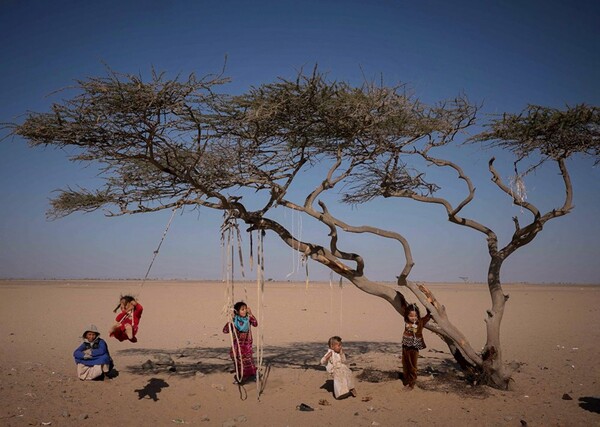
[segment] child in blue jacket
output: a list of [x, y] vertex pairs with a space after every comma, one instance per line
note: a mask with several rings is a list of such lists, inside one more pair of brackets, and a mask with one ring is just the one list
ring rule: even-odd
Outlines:
[[99, 337], [100, 333], [95, 325], [91, 325], [82, 333], [83, 343], [74, 351], [73, 355], [77, 366], [77, 374], [80, 380], [84, 380], [103, 379], [104, 375], [108, 373], [112, 367], [112, 360], [106, 342]]

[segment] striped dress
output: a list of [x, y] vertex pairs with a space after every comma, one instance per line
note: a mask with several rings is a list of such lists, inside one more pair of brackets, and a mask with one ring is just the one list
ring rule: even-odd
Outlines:
[[[242, 332], [236, 328], [233, 334], [233, 345], [230, 351], [230, 356], [237, 368], [237, 371], [243, 379], [255, 376], [256, 374], [256, 367], [253, 358], [253, 341], [251, 327], [257, 327], [258, 323], [255, 317], [249, 314], [249, 323], [251, 326], [247, 332]], [[230, 327], [231, 323], [228, 322], [223, 329], [223, 333], [230, 334]]]

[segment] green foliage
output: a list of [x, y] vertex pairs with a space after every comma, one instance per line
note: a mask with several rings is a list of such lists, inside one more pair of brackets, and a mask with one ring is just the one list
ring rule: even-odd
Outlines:
[[519, 114], [504, 114], [500, 117], [492, 120], [487, 126], [489, 130], [473, 137], [471, 141], [489, 141], [492, 145], [511, 150], [519, 160], [538, 152], [545, 159], [565, 159], [576, 153], [580, 153], [594, 157], [596, 165], [600, 160], [600, 108], [583, 104], [561, 110], [534, 105], [530, 105]]

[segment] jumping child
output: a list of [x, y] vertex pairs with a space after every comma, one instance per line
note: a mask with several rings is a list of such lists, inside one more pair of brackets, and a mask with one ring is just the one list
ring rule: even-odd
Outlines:
[[417, 365], [419, 354], [419, 350], [425, 349], [426, 345], [423, 338], [423, 328], [431, 318], [431, 313], [427, 309], [427, 314], [421, 318], [419, 308], [415, 303], [407, 305], [404, 301], [405, 309], [405, 317], [404, 315], [405, 327], [402, 342], [402, 354], [403, 380], [406, 390], [412, 390], [416, 384], [417, 374]]
[[345, 363], [347, 360], [342, 348], [342, 339], [338, 336], [334, 336], [329, 339], [328, 344], [329, 349], [326, 354], [322, 357], [321, 362], [322, 365], [326, 365], [326, 369], [329, 374], [333, 376], [334, 388], [334, 396], [337, 400], [350, 394], [355, 397], [357, 395], [354, 384], [354, 380], [352, 372]]
[[[253, 343], [251, 327], [258, 327], [258, 322], [245, 302], [239, 301], [234, 306], [234, 312], [231, 321], [226, 324], [223, 329], [223, 333], [233, 333], [233, 343], [230, 352], [230, 356], [236, 367], [236, 381], [243, 382], [247, 379], [251, 379], [255, 377], [256, 373], [256, 368], [253, 358]], [[234, 324], [234, 329], [230, 329], [230, 324]]]
[[142, 305], [136, 301], [134, 297], [129, 295], [121, 296], [119, 305], [112, 311], [116, 313], [119, 309], [121, 310], [115, 319], [116, 323], [111, 327], [110, 336], [114, 337], [120, 341], [128, 340], [134, 343], [137, 342], [136, 336], [143, 309]]

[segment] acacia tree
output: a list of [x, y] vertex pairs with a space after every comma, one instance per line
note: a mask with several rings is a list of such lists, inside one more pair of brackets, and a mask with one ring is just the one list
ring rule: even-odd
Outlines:
[[[9, 125], [12, 133], [28, 140], [31, 146], [73, 147], [70, 160], [99, 163], [104, 181], [100, 189], [66, 188], [52, 201], [49, 216], [56, 219], [78, 211], [90, 212], [104, 207], [108, 216], [153, 212], [185, 205], [223, 210], [231, 218], [245, 222], [250, 230], [273, 231], [286, 245], [343, 277], [365, 292], [386, 299], [402, 316], [407, 302], [403, 294], [408, 288], [434, 316], [427, 328], [441, 336], [460, 365], [482, 382], [506, 389], [511, 376], [502, 361], [500, 326], [507, 297], [501, 288], [500, 273], [503, 261], [518, 248], [532, 241], [548, 220], [567, 214], [572, 209], [572, 189], [565, 161], [575, 152], [598, 157], [599, 109], [582, 105], [562, 111], [533, 106], [518, 115], [507, 114], [491, 120], [487, 131], [470, 139], [515, 151], [518, 161], [535, 154], [542, 154], [534, 168], [550, 160], [556, 162], [564, 182], [564, 205], [545, 213], [512, 192], [489, 161], [491, 179], [504, 194], [533, 215], [530, 223], [522, 227], [515, 217], [515, 232], [508, 244], [500, 249], [496, 234], [480, 222], [461, 216], [461, 212], [475, 197], [474, 185], [458, 164], [433, 155], [436, 150], [454, 143], [457, 135], [474, 125], [478, 109], [463, 96], [433, 105], [425, 105], [402, 86], [388, 87], [367, 82], [357, 87], [345, 82], [332, 82], [316, 69], [311, 75], [300, 72], [294, 80], [282, 79], [253, 88], [238, 97], [216, 91], [229, 80], [219, 75], [170, 79], [153, 71], [150, 81], [109, 71], [106, 76], [77, 81], [75, 97], [53, 104], [49, 113], [29, 113], [23, 123]], [[442, 206], [450, 222], [485, 234], [490, 258], [487, 280], [493, 306], [487, 311], [487, 341], [482, 352], [475, 351], [465, 336], [451, 323], [441, 302], [426, 288], [407, 280], [414, 264], [408, 241], [399, 232], [368, 225], [348, 225], [323, 202], [323, 196], [334, 189], [342, 193], [342, 202], [353, 204], [366, 203], [377, 197], [402, 198]], [[365, 262], [360, 253], [341, 246], [340, 233], [367, 233], [396, 241], [403, 249], [404, 263], [398, 268], [397, 288], [372, 281], [367, 277]], [[328, 245], [301, 240], [269, 215], [275, 207], [294, 210], [325, 226]], [[429, 181], [417, 165], [427, 164], [452, 170], [464, 184], [464, 198], [455, 205], [436, 195], [441, 185]], [[323, 173], [318, 184], [305, 192], [303, 200], [291, 200], [290, 187], [303, 184], [306, 174]]]

